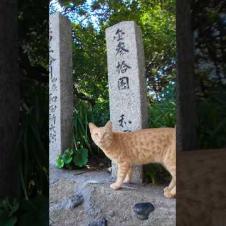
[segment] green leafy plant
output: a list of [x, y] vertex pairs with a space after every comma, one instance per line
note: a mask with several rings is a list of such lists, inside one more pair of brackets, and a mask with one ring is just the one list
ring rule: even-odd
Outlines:
[[199, 144], [201, 148], [221, 148], [225, 146], [226, 123], [226, 117], [225, 111], [226, 113], [225, 97], [226, 95], [225, 86], [222, 86], [218, 85], [218, 89], [215, 91], [213, 90], [217, 88], [209, 88], [208, 95], [205, 97], [199, 99], [197, 107], [198, 113], [198, 128], [197, 128], [199, 136]]
[[[63, 153], [59, 155], [56, 161], [56, 166], [59, 168], [64, 168], [71, 169], [75, 167], [82, 167], [86, 166], [89, 158], [93, 155], [98, 155], [99, 149], [93, 143], [90, 134], [88, 126], [88, 122], [94, 122], [98, 124], [104, 124], [107, 120], [109, 112], [107, 107], [108, 103], [103, 100], [98, 100], [94, 107], [88, 102], [79, 100], [76, 104], [74, 109], [73, 122], [73, 139], [72, 143], [73, 143], [72, 147], [66, 149]], [[106, 120], [103, 123], [102, 120]], [[100, 117], [100, 115], [103, 116], [104, 117]]]
[[153, 184], [160, 184], [165, 183], [170, 181], [170, 177], [171, 177], [169, 173], [159, 164], [149, 164], [144, 167], [144, 171], [146, 180], [152, 183]]
[[28, 199], [35, 196], [37, 194], [48, 194], [48, 127], [48, 87], [28, 79], [24, 81], [23, 86], [23, 90], [26, 90], [26, 96], [24, 92], [24, 97], [21, 101], [21, 115], [20, 124], [21, 122], [20, 132], [17, 149], [18, 154], [20, 161], [20, 169], [19, 167], [21, 185], [24, 197]]
[[153, 128], [164, 127], [175, 127], [176, 123], [176, 105], [175, 84], [176, 83], [172, 82], [167, 86], [163, 90], [159, 95], [159, 99], [155, 99], [150, 103], [149, 108], [149, 127]]
[[64, 165], [65, 165], [63, 160], [62, 155], [58, 155], [56, 162], [57, 169], [58, 167], [59, 169], [64, 167]]
[[[88, 125], [89, 122], [93, 122], [98, 125], [104, 125], [109, 119], [109, 104], [108, 100], [105, 100], [100, 98], [94, 103], [96, 104], [92, 106], [90, 103], [85, 101], [81, 101], [81, 100], [77, 102], [74, 109], [73, 124], [74, 135], [73, 136], [73, 144], [77, 147], [78, 150], [83, 149], [87, 149], [89, 155], [97, 155], [101, 152], [99, 152], [99, 148], [95, 145], [93, 145], [93, 142], [91, 138], [89, 130]], [[82, 151], [78, 151], [79, 154]]]
[[66, 149], [64, 153], [58, 156], [57, 160], [56, 161], [56, 166], [59, 168], [67, 167], [68, 168], [70, 167], [72, 162], [74, 153], [73, 149], [67, 148], [69, 149]]
[[66, 149], [64, 153], [59, 155], [56, 161], [56, 166], [59, 168], [66, 168], [70, 169], [74, 167], [73, 166], [81, 167], [86, 166], [86, 165], [88, 161], [88, 150], [85, 148], [78, 142], [76, 147]]
[[18, 220], [18, 219], [16, 215], [17, 210], [18, 212], [19, 207], [19, 203], [16, 199], [12, 199], [6, 198], [7, 199], [0, 200], [0, 225], [3, 226], [14, 226]]
[[36, 196], [36, 197], [30, 200], [23, 199], [19, 199], [5, 198], [1, 200], [0, 201], [0, 225], [3, 226], [31, 226], [29, 225], [36, 226], [47, 226], [48, 224], [48, 200], [46, 197], [42, 196]]
[[24, 199], [20, 201], [20, 207], [18, 211], [18, 226], [31, 226], [29, 225], [36, 226], [48, 226], [49, 224], [47, 219], [49, 218], [48, 213], [49, 209], [48, 198], [43, 196], [36, 196], [34, 199], [30, 200], [24, 200]]
[[92, 152], [92, 149], [90, 145], [91, 143], [91, 139], [89, 133], [88, 127], [88, 123], [93, 121], [92, 108], [89, 103], [88, 103], [84, 101], [79, 101], [79, 103], [77, 103], [74, 109], [73, 122], [73, 132], [74, 130], [73, 137], [73, 143], [76, 147], [81, 145], [87, 149], [91, 152]]
[[149, 106], [149, 125], [151, 128], [166, 127], [174, 127], [176, 124], [176, 106], [175, 101], [171, 100], [167, 101], [157, 101], [150, 105]]
[[78, 147], [74, 152], [74, 156], [73, 161], [76, 166], [81, 167], [85, 166], [87, 164], [88, 160], [88, 150], [81, 145], [79, 149]]

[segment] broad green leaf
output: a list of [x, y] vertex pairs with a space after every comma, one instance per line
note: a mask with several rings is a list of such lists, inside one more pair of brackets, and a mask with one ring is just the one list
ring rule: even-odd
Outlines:
[[63, 168], [64, 166], [64, 162], [62, 158], [60, 157], [58, 157], [56, 161], [56, 167], [59, 168]]
[[77, 149], [74, 154], [74, 158], [73, 160], [75, 165], [81, 167], [82, 167], [86, 165], [88, 161], [88, 150], [84, 148], [82, 149]]
[[71, 163], [73, 158], [73, 157], [69, 155], [63, 154], [62, 157], [63, 162], [67, 165]]

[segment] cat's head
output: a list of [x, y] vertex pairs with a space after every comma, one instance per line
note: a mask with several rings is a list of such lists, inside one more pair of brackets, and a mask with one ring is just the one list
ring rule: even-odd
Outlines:
[[109, 120], [104, 127], [98, 127], [94, 124], [93, 123], [89, 123], [89, 127], [91, 135], [92, 138], [95, 143], [95, 144], [101, 148], [107, 148], [111, 145], [113, 136], [112, 133], [112, 124]]

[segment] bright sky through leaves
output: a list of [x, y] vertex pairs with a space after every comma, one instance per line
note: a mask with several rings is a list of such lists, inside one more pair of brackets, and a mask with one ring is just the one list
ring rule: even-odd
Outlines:
[[[87, 10], [89, 13], [88, 18], [86, 15], [80, 16], [77, 12], [73, 11], [66, 13], [65, 17], [66, 16], [69, 18], [71, 22], [76, 23], [81, 23], [84, 25], [86, 25], [89, 19], [91, 21], [96, 29], [98, 29], [98, 18], [97, 18], [93, 15], [92, 14], [91, 6], [92, 2], [92, 0], [87, 0], [85, 4], [85, 6], [87, 9]], [[63, 7], [59, 4], [58, 0], [51, 0], [50, 2], [49, 9], [49, 13], [52, 14], [55, 12], [59, 12], [63, 13], [65, 8], [63, 5]]]

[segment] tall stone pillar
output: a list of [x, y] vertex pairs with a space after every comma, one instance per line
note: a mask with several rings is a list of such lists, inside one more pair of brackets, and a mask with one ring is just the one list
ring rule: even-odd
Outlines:
[[[138, 130], [147, 127], [148, 118], [147, 109], [146, 88], [144, 74], [144, 52], [141, 31], [134, 21], [124, 21], [126, 22], [121, 22], [113, 26], [106, 29], [107, 56], [108, 66], [109, 89], [110, 107], [110, 119], [113, 125], [113, 130], [128, 132]], [[142, 166], [135, 166], [133, 172], [132, 182], [137, 183], [142, 183]], [[112, 176], [116, 178], [116, 165], [112, 162]]]
[[73, 110], [73, 91], [72, 68], [72, 40], [71, 25], [69, 21], [63, 16], [59, 13], [50, 16], [50, 41], [49, 46], [50, 50], [49, 55], [49, 121], [49, 151], [50, 155], [49, 160], [51, 164], [55, 164], [57, 156], [61, 153], [67, 148], [71, 145], [73, 132], [72, 122]]

